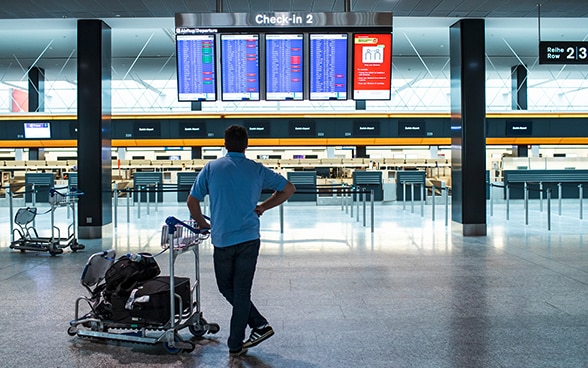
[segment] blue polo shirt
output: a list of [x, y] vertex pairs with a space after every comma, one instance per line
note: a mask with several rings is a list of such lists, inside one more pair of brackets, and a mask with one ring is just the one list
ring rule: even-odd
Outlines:
[[225, 247], [260, 238], [260, 222], [259, 217], [254, 211], [263, 189], [282, 191], [287, 183], [287, 179], [261, 164], [246, 158], [244, 153], [228, 152], [226, 156], [207, 163], [197, 177], [191, 189], [190, 194], [201, 202], [208, 193], [210, 198], [211, 238], [213, 245], [217, 247]]

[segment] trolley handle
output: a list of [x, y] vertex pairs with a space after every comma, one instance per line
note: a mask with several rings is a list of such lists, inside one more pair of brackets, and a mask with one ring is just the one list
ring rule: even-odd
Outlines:
[[[188, 229], [193, 232], [198, 234], [209, 231], [211, 229], [198, 229], [180, 220], [173, 216], [170, 216], [166, 218], [165, 222], [168, 226], [168, 233], [173, 235], [176, 229], [176, 225], [180, 225]], [[210, 220], [210, 218], [206, 216], [203, 216], [208, 220]]]

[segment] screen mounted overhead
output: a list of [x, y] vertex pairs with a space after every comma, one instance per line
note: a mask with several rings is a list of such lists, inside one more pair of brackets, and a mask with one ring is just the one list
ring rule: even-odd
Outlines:
[[178, 94], [178, 101], [212, 101], [216, 100], [216, 76], [215, 35], [176, 35], [177, 62]]
[[343, 100], [347, 99], [348, 43], [348, 34], [310, 34], [310, 100]]
[[222, 77], [222, 100], [231, 101], [239, 101], [260, 100], [259, 83], [259, 35], [255, 34], [223, 34], [221, 37], [221, 63], [222, 67], [221, 71]]
[[354, 34], [354, 51], [353, 64], [354, 76], [353, 98], [357, 100], [389, 100], [391, 97], [391, 55], [392, 39], [391, 34]]
[[266, 100], [303, 100], [303, 82], [304, 78], [303, 67], [303, 34], [266, 34]]

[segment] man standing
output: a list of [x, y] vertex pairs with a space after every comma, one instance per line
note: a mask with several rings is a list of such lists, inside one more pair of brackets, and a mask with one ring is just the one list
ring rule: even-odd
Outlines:
[[[294, 185], [285, 178], [259, 163], [246, 158], [244, 153], [248, 145], [248, 138], [246, 129], [240, 126], [230, 126], [225, 131], [225, 147], [228, 151], [227, 155], [206, 164], [194, 182], [187, 200], [187, 205], [191, 215], [201, 229], [210, 228], [210, 225], [203, 216], [200, 205], [206, 195], [210, 196], [211, 239], [214, 247], [213, 257], [216, 281], [220, 292], [232, 306], [232, 312], [228, 342], [229, 351], [232, 356], [240, 356], [246, 353], [248, 348], [255, 346], [275, 333], [272, 328], [251, 301], [251, 289], [260, 247], [260, 223], [259, 218], [264, 212], [285, 202], [296, 190]], [[275, 190], [273, 194], [263, 202], [258, 203], [263, 189]], [[244, 342], [246, 326], [251, 328], [250, 338]]]

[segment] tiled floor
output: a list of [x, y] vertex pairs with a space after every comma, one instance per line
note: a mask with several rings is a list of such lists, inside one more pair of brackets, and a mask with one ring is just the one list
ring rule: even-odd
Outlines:
[[[239, 359], [230, 358], [226, 346], [230, 309], [216, 289], [212, 271], [210, 243], [201, 246], [201, 287], [204, 318], [221, 326], [220, 333], [195, 340], [195, 351], [176, 355], [165, 354], [163, 347], [91, 340], [67, 335], [68, 322], [74, 317], [74, 300], [85, 292], [78, 281], [83, 267], [90, 254], [103, 249], [115, 248], [118, 254], [140, 251], [159, 252], [161, 228], [167, 216], [187, 217], [186, 206], [168, 201], [147, 213], [145, 205], [139, 220], [136, 207], [129, 209], [133, 220], [127, 223], [124, 199], [120, 202], [117, 228], [111, 226], [100, 240], [80, 240], [87, 249], [52, 257], [47, 253], [10, 251], [10, 220], [7, 203], [0, 202], [1, 239], [0, 260], [0, 353], [2, 367], [264, 367], [320, 368], [325, 367], [437, 367], [490, 368], [588, 367], [588, 243], [583, 243], [588, 221], [579, 219], [579, 203], [566, 199], [560, 216], [557, 202], [552, 203], [551, 230], [548, 230], [546, 208], [541, 213], [537, 202], [532, 203], [527, 226], [521, 200], [510, 203], [510, 221], [506, 221], [506, 206], [500, 200], [488, 207], [488, 235], [484, 237], [463, 237], [445, 225], [443, 201], [437, 201], [436, 222], [431, 220], [431, 204], [425, 205], [423, 217], [418, 202], [414, 208], [395, 202], [374, 205], [374, 232], [370, 230], [369, 205], [366, 228], [355, 207], [353, 217], [338, 205], [312, 205], [292, 202], [284, 205], [284, 231], [280, 232], [280, 211], [276, 208], [262, 217], [262, 247], [252, 298], [274, 327], [276, 335]], [[193, 276], [192, 257], [184, 254], [176, 261], [176, 275]], [[37, 229], [48, 228], [48, 214], [37, 216]], [[164, 274], [169, 271], [166, 255], [159, 262]], [[63, 213], [57, 217], [69, 222]]]

